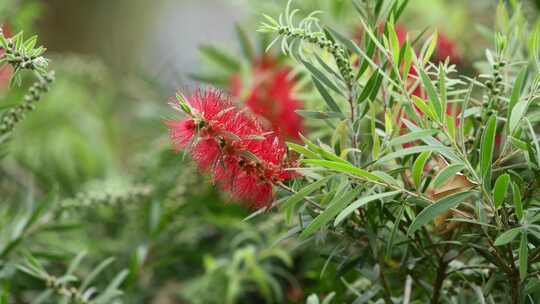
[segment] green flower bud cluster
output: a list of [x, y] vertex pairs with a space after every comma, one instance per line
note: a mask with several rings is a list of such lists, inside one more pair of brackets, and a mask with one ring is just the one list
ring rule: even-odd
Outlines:
[[92, 302], [85, 297], [81, 291], [76, 288], [72, 286], [68, 286], [61, 282], [61, 280], [56, 277], [51, 275], [47, 275], [45, 279], [46, 287], [54, 291], [57, 295], [62, 296], [69, 299], [69, 303], [84, 304], [88, 304]]
[[278, 34], [288, 37], [304, 40], [316, 45], [322, 49], [328, 50], [333, 56], [336, 61], [337, 66], [348, 87], [351, 88], [353, 84], [355, 76], [349, 61], [347, 50], [340, 45], [330, 40], [321, 32], [309, 32], [300, 28], [293, 28], [286, 26], [280, 26], [277, 30]]
[[26, 114], [34, 110], [36, 104], [41, 98], [43, 93], [47, 92], [51, 83], [54, 81], [54, 71], [42, 77], [32, 85], [29, 89], [27, 94], [25, 94], [23, 102], [16, 106], [11, 108], [5, 112], [3, 114], [0, 119], [0, 136], [8, 133], [12, 131], [17, 123], [23, 120]]

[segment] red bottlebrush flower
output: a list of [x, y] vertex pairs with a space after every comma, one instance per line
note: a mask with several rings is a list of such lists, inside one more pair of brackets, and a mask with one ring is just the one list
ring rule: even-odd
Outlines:
[[461, 59], [457, 49], [456, 43], [443, 33], [439, 33], [435, 50], [435, 54], [433, 60], [436, 62], [440, 62], [445, 61], [448, 57], [450, 63], [455, 64], [461, 64]]
[[176, 149], [187, 149], [200, 169], [211, 174], [213, 180], [220, 188], [229, 192], [233, 199], [245, 202], [256, 208], [261, 208], [269, 205], [273, 197], [273, 185], [294, 177], [292, 173], [286, 170], [290, 165], [286, 160], [286, 147], [281, 139], [261, 126], [255, 117], [235, 106], [232, 102], [217, 91], [211, 90], [204, 92], [199, 92], [189, 97], [181, 107], [190, 116], [182, 121], [167, 121], [170, 132], [170, 136]]
[[[8, 85], [13, 71], [12, 72], [12, 67], [9, 65], [5, 65], [1, 67], [0, 68], [0, 91], [4, 91]], [[13, 36], [12, 35], [9, 25], [5, 25], [0, 26], [3, 32], [4, 36], [9, 37]], [[5, 50], [0, 50], [0, 56], [4, 55]]]
[[[303, 103], [294, 97], [293, 90], [295, 82], [291, 77], [290, 68], [277, 65], [272, 59], [265, 57], [253, 64], [253, 73], [245, 101], [246, 106], [254, 113], [264, 119], [269, 128], [273, 130], [279, 136], [284, 139], [300, 140], [299, 134], [303, 132], [303, 118], [295, 112], [303, 107]], [[242, 98], [244, 88], [239, 74], [234, 74], [230, 79], [230, 92], [233, 97]]]

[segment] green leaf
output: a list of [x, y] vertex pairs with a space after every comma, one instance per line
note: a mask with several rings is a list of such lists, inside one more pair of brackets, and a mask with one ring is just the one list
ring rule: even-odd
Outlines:
[[312, 79], [315, 86], [323, 98], [324, 102], [325, 101], [329, 108], [335, 112], [342, 113], [341, 109], [328, 92], [322, 83], [314, 76], [312, 76]]
[[508, 186], [510, 181], [510, 177], [509, 175], [505, 173], [497, 178], [493, 190], [493, 196], [494, 204], [496, 209], [500, 208], [503, 202], [507, 192]]
[[491, 190], [490, 177], [491, 166], [492, 162], [497, 123], [496, 119], [496, 115], [492, 115], [487, 122], [487, 126], [482, 135], [480, 150], [480, 171], [484, 184], [485, 190]]
[[343, 119], [345, 118], [342, 113], [336, 112], [330, 112], [316, 111], [296, 110], [295, 112], [301, 116], [306, 118], [317, 119], [327, 119], [338, 118]]
[[512, 91], [508, 107], [508, 113], [507, 115], [509, 121], [512, 111], [514, 107], [518, 102], [523, 88], [525, 78], [527, 74], [527, 69], [526, 67], [521, 70], [516, 79]]
[[328, 207], [318, 216], [303, 230], [299, 236], [300, 239], [305, 239], [313, 234], [338, 214], [344, 208], [359, 194], [361, 187], [356, 187], [358, 188], [348, 191], [342, 195], [336, 195], [336, 196]]
[[474, 191], [467, 191], [454, 194], [443, 198], [423, 209], [413, 221], [411, 225], [408, 230], [408, 234], [411, 235], [412, 234], [425, 225], [436, 218], [437, 216], [442, 214], [462, 202], [471, 195], [475, 193]]
[[300, 154], [306, 156], [304, 157], [315, 158], [313, 159], [319, 158], [316, 153], [313, 152], [307, 148], [298, 144], [290, 142], [287, 142], [287, 146], [292, 150]]
[[420, 153], [427, 151], [436, 152], [448, 157], [452, 158], [454, 157], [450, 157], [452, 154], [452, 149], [444, 146], [434, 145], [424, 145], [420, 146], [416, 146], [403, 149], [397, 151], [386, 155], [377, 160], [377, 163], [381, 163], [389, 161], [398, 158], [413, 154]]
[[440, 188], [449, 178], [454, 176], [459, 172], [465, 167], [463, 164], [451, 164], [440, 171], [434, 179], [432, 183], [432, 187], [435, 188]]
[[423, 175], [425, 165], [427, 161], [431, 155], [431, 151], [423, 151], [417, 158], [413, 164], [412, 169], [412, 175], [415, 186], [420, 191], [420, 187], [421, 179]]
[[438, 119], [438, 121], [442, 121], [443, 115], [443, 109], [439, 98], [434, 86], [433, 85], [431, 81], [431, 80], [422, 67], [418, 68], [420, 76], [420, 77], [428, 95], [430, 103], [432, 104]]
[[516, 183], [512, 183], [513, 187], [512, 186], [513, 196], [513, 200], [515, 207], [515, 211], [518, 218], [520, 221], [523, 217], [523, 206], [521, 198], [521, 194], [519, 188], [519, 187]]
[[343, 96], [343, 92], [322, 72], [312, 64], [310, 62], [301, 60], [302, 64], [303, 63], [306, 68], [307, 68], [314, 78], [318, 79], [320, 82], [330, 89], [342, 96]]
[[437, 115], [433, 105], [434, 104], [428, 103], [421, 98], [417, 96], [413, 95], [412, 99], [415, 105], [419, 108], [421, 112], [428, 116], [428, 117], [434, 121], [438, 121]]
[[284, 209], [292, 208], [295, 205], [306, 197], [326, 184], [330, 176], [328, 176], [315, 182], [308, 185], [289, 197], [282, 205]]
[[383, 182], [381, 178], [374, 174], [362, 169], [356, 167], [349, 163], [339, 162], [324, 160], [311, 159], [302, 160], [302, 163], [314, 165], [327, 168], [339, 172], [352, 175], [353, 176], [358, 177], [362, 179], [367, 180], [378, 183]]
[[518, 126], [520, 122], [526, 113], [529, 104], [528, 100], [524, 100], [519, 102], [514, 106], [509, 118], [508, 129], [509, 127], [509, 135], [512, 135]]
[[427, 130], [421, 129], [423, 130], [415, 131], [411, 132], [392, 139], [389, 143], [392, 146], [401, 145], [405, 143], [413, 142], [425, 138], [426, 136], [430, 136], [434, 135], [437, 131], [432, 129]]
[[497, 237], [497, 238], [494, 243], [495, 246], [501, 246], [506, 244], [510, 242], [515, 239], [516, 236], [520, 233], [521, 229], [521, 227], [517, 227], [506, 231]]
[[357, 103], [359, 104], [361, 103], [369, 97], [371, 96], [373, 91], [378, 91], [377, 83], [380, 87], [380, 79], [382, 79], [382, 75], [380, 73], [379, 69], [375, 69], [372, 74], [366, 83], [366, 84], [359, 95], [357, 99]]
[[387, 243], [385, 255], [387, 256], [385, 257], [390, 257], [395, 238], [395, 234], [396, 235], [399, 228], [400, 221], [402, 220], [403, 216], [406, 206], [404, 203], [400, 208], [398, 214], [395, 219], [391, 233]]
[[525, 278], [526, 278], [528, 270], [528, 241], [527, 234], [528, 233], [524, 232], [521, 235], [520, 245], [519, 252], [519, 268], [520, 278], [522, 282]]
[[402, 191], [395, 191], [375, 194], [363, 197], [360, 198], [351, 204], [349, 206], [339, 213], [334, 222], [334, 226], [338, 226], [341, 222], [356, 210], [362, 207], [368, 203], [372, 201], [382, 199], [390, 196], [394, 196]]

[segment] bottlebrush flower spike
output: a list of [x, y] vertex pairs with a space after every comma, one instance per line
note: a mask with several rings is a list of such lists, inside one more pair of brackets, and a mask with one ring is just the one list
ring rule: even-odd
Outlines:
[[216, 90], [209, 90], [204, 92], [199, 92], [187, 98], [177, 95], [179, 109], [189, 116], [185, 119], [178, 121], [167, 121], [172, 142], [177, 150], [187, 149], [201, 171], [210, 173], [214, 183], [231, 194], [232, 198], [246, 203], [255, 208], [268, 207], [273, 197], [273, 185], [294, 177], [294, 174], [286, 170], [291, 165], [286, 159], [286, 147], [280, 138], [264, 129], [254, 116], [250, 116], [246, 111], [237, 107], [226, 97]]
[[[294, 97], [293, 92], [293, 88], [296, 82], [291, 77], [290, 68], [278, 65], [274, 60], [268, 57], [264, 57], [253, 64], [253, 75], [245, 100], [246, 106], [254, 113], [263, 118], [274, 132], [283, 139], [300, 140], [299, 134], [303, 132], [303, 118], [295, 112], [303, 107], [303, 103]], [[244, 89], [241, 78], [239, 74], [233, 74], [230, 79], [230, 92], [233, 97], [242, 98]]]
[[[13, 71], [11, 65], [7, 64], [1, 67], [0, 68], [0, 91], [4, 91], [8, 85]], [[9, 25], [4, 24], [0, 26], [0, 29], [5, 37], [11, 37], [12, 35]], [[0, 52], [0, 57], [4, 55], [5, 50], [1, 49]]]

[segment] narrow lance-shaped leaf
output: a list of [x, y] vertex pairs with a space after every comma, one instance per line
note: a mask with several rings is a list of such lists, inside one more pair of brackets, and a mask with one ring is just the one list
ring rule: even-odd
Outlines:
[[527, 69], [526, 67], [521, 70], [516, 79], [512, 91], [508, 107], [508, 111], [507, 116], [509, 120], [512, 111], [514, 107], [518, 102], [523, 88], [525, 78], [527, 74]]
[[434, 135], [437, 131], [432, 129], [427, 130], [421, 129], [423, 130], [415, 131], [411, 132], [392, 139], [389, 143], [392, 146], [401, 145], [406, 143], [413, 142], [419, 140], [428, 136]]
[[411, 225], [408, 230], [408, 234], [411, 235], [419, 229], [440, 215], [459, 204], [469, 197], [475, 193], [474, 191], [467, 191], [454, 194], [443, 198], [423, 209], [413, 221]]
[[417, 158], [413, 164], [412, 169], [412, 173], [413, 179], [415, 186], [420, 191], [420, 187], [421, 179], [423, 175], [425, 165], [427, 161], [431, 155], [431, 151], [423, 151]]
[[282, 207], [285, 209], [293, 207], [294, 205], [304, 199], [304, 198], [320, 188], [327, 183], [327, 182], [330, 177], [328, 176], [308, 185], [292, 195], [283, 203]]
[[496, 181], [493, 190], [493, 201], [496, 209], [500, 208], [503, 202], [507, 192], [508, 186], [510, 181], [510, 177], [508, 174], [504, 174], [500, 176], [499, 176]]
[[318, 79], [313, 76], [312, 75], [312, 79], [315, 86], [319, 92], [323, 99], [331, 110], [336, 111], [334, 112], [342, 113], [341, 110], [324, 86]]
[[520, 190], [517, 184], [515, 183], [513, 183], [512, 192], [513, 190], [513, 201], [515, 206], [515, 210], [517, 218], [520, 220], [523, 218], [523, 205], [521, 199], [521, 195]]
[[339, 172], [352, 175], [360, 178], [366, 180], [379, 183], [383, 181], [381, 178], [374, 174], [362, 169], [356, 167], [348, 163], [323, 160], [310, 159], [308, 160], [302, 160], [302, 163], [315, 165], [333, 170]]
[[442, 121], [443, 115], [443, 109], [439, 98], [434, 86], [433, 85], [431, 81], [431, 80], [422, 67], [418, 68], [420, 76], [420, 77], [428, 95], [430, 103], [431, 102], [432, 103], [435, 110], [436, 116], [437, 114], [438, 121]]
[[348, 206], [344, 210], [339, 213], [334, 222], [334, 226], [338, 225], [346, 218], [356, 210], [360, 208], [370, 202], [388, 197], [393, 196], [401, 192], [402, 191], [395, 191], [375, 194], [363, 197], [360, 198]]
[[515, 239], [516, 236], [520, 233], [521, 229], [521, 227], [517, 227], [506, 231], [497, 237], [497, 238], [494, 243], [495, 246], [501, 246], [506, 244], [510, 242]]
[[440, 188], [449, 178], [454, 176], [460, 172], [465, 166], [462, 164], [457, 163], [459, 164], [453, 164], [449, 165], [439, 172], [433, 180], [432, 184], [431, 184], [433, 188]]
[[528, 271], [528, 240], [526, 231], [523, 231], [521, 235], [520, 245], [519, 252], [519, 268], [520, 278], [522, 281], [526, 278]]
[[492, 115], [489, 119], [485, 130], [482, 135], [480, 150], [480, 172], [483, 180], [484, 186], [486, 190], [491, 190], [490, 174], [493, 155], [497, 121], [496, 120], [496, 115]]
[[299, 237], [300, 239], [304, 239], [310, 236], [331, 220], [333, 218], [358, 195], [361, 187], [357, 187], [356, 189], [347, 191], [346, 194], [342, 195], [337, 194], [336, 196], [329, 206], [308, 225], [301, 233]]

